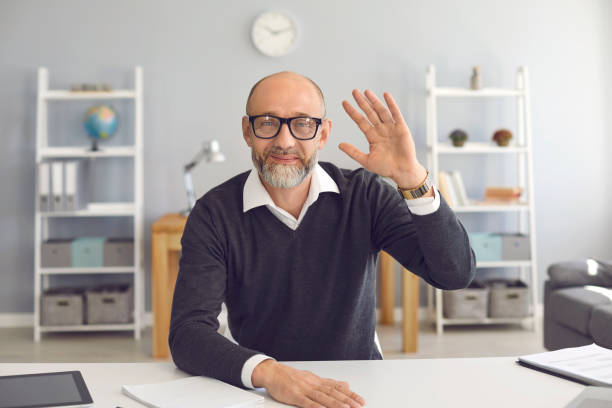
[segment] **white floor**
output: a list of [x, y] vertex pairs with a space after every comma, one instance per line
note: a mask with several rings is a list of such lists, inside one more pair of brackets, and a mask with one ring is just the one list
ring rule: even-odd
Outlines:
[[[432, 325], [423, 322], [420, 326], [418, 352], [404, 355], [401, 351], [401, 328], [398, 322], [395, 326], [378, 326], [377, 331], [379, 335], [385, 359], [416, 358], [484, 357], [497, 356], [515, 356], [546, 351], [542, 345], [541, 321], [539, 319], [536, 331], [516, 325], [504, 326], [492, 326], [446, 327], [443, 335], [438, 336]], [[32, 328], [0, 328], [0, 362], [131, 362], [152, 361], [151, 350], [152, 344], [150, 327], [144, 331], [141, 340], [135, 341], [130, 333], [56, 333], [44, 334], [41, 343], [33, 343]]]

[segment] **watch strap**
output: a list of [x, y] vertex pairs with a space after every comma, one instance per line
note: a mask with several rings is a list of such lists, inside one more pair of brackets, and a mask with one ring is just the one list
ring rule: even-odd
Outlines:
[[429, 175], [429, 171], [427, 171], [427, 175], [424, 181], [418, 186], [414, 188], [410, 189], [403, 189], [398, 186], [398, 190], [402, 196], [406, 199], [411, 200], [415, 199], [420, 198], [426, 194], [433, 186], [433, 184]]

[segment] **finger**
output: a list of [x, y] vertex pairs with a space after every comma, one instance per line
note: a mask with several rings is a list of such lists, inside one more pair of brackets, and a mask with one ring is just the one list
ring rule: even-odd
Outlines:
[[348, 383], [344, 381], [339, 381], [333, 380], [329, 379], [333, 384], [334, 387], [342, 392], [350, 398], [355, 401], [362, 405], [365, 405], [365, 400], [363, 397], [356, 393], [350, 390], [350, 388], [349, 383]]
[[375, 126], [380, 123], [381, 123], [381, 119], [373, 108], [369, 100], [359, 91], [359, 90], [355, 89], [351, 92], [354, 98], [358, 105], [366, 115], [369, 121]]
[[315, 402], [320, 404], [328, 408], [351, 408], [350, 405], [344, 403], [336, 399], [329, 395], [325, 391], [325, 387], [321, 387], [317, 389], [311, 389], [307, 391], [306, 396]]
[[349, 156], [356, 161], [363, 167], [366, 167], [368, 155], [362, 152], [358, 148], [348, 143], [340, 143], [338, 147]]
[[404, 122], [404, 119], [402, 114], [397, 104], [391, 94], [387, 92], [386, 91], [383, 95], [388, 106], [391, 114], [395, 122]]
[[332, 398], [341, 402], [347, 405], [352, 408], [361, 408], [362, 405], [360, 401], [353, 399], [349, 396], [344, 388], [340, 386], [336, 387], [335, 385], [331, 386], [327, 385], [322, 387], [322, 391], [328, 394]]
[[341, 103], [346, 112], [357, 125], [364, 134], [370, 130], [373, 126], [368, 119], [349, 103], [349, 102], [345, 100]]
[[366, 90], [364, 94], [379, 117], [384, 123], [393, 123], [394, 120], [389, 110], [383, 103], [376, 95], [375, 93], [370, 90]]

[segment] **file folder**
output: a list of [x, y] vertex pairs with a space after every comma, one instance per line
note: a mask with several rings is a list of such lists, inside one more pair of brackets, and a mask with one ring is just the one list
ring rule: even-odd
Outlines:
[[64, 209], [63, 190], [63, 163], [60, 161], [55, 161], [51, 163], [52, 188], [53, 206], [53, 211], [60, 211]]
[[39, 193], [39, 211], [43, 212], [50, 211], [51, 207], [50, 202], [50, 172], [49, 163], [45, 162], [39, 163], [38, 195]]

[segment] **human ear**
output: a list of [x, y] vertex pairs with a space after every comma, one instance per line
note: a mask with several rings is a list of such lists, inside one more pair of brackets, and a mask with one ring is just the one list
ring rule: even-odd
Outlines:
[[242, 119], [242, 129], [243, 137], [249, 147], [252, 147], [252, 139], [250, 122], [249, 121], [248, 116], [243, 116]]
[[332, 123], [330, 119], [323, 119], [321, 126], [320, 133], [319, 141], [318, 146], [318, 148], [320, 151], [327, 142], [331, 131]]

